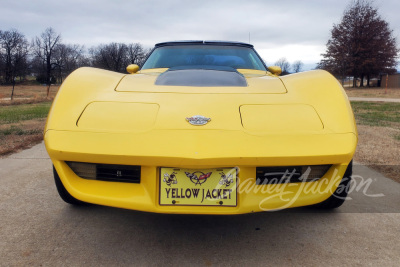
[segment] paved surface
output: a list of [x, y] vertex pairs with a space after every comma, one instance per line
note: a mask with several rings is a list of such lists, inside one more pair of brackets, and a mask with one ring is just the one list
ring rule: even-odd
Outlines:
[[359, 101], [376, 102], [393, 102], [400, 103], [400, 99], [396, 98], [380, 98], [362, 97], [349, 97], [349, 100], [352, 101]]
[[[351, 193], [352, 200], [348, 200], [341, 208], [334, 212], [321, 213], [304, 208], [290, 210], [283, 212], [262, 213], [234, 216], [190, 216], [153, 214], [96, 206], [72, 207], [61, 201], [57, 194], [53, 181], [51, 170], [51, 163], [46, 154], [43, 143], [30, 149], [0, 160], [0, 266], [109, 266], [178, 265], [182, 266], [197, 265], [234, 265], [238, 266], [249, 265], [261, 266], [270, 265], [282, 265], [289, 266], [298, 265], [315, 266], [323, 264], [327, 266], [352, 265], [397, 266], [400, 261], [400, 195], [400, 185], [363, 166], [355, 166], [355, 174], [367, 178], [371, 178], [372, 184], [367, 190], [361, 188], [356, 192]], [[367, 197], [361, 191], [367, 194], [385, 194], [381, 197]]]

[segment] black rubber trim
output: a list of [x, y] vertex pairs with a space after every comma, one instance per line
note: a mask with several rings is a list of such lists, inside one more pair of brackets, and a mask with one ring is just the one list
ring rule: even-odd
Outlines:
[[317, 204], [311, 206], [311, 207], [319, 209], [323, 209], [327, 210], [334, 209], [339, 207], [344, 203], [350, 189], [351, 182], [353, 169], [353, 159], [349, 164], [338, 187], [334, 193], [327, 199], [324, 201]]
[[63, 200], [67, 203], [73, 205], [88, 205], [88, 203], [81, 201], [75, 198], [71, 195], [69, 193], [64, 186], [54, 166], [53, 167], [53, 173], [56, 187], [60, 197]]
[[184, 45], [200, 45], [198, 44], [213, 45], [232, 46], [237, 46], [253, 48], [254, 46], [250, 44], [246, 43], [239, 42], [223, 41], [211, 41], [193, 40], [186, 40], [182, 41], [178, 41], [164, 42], [158, 43], [154, 46], [157, 47], [155, 48], [165, 46]]

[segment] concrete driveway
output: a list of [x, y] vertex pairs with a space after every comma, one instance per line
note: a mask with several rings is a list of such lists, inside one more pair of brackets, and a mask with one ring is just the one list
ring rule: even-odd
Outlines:
[[354, 166], [355, 174], [372, 183], [369, 187], [363, 186], [349, 194], [352, 199], [345, 202], [344, 206], [333, 212], [319, 212], [305, 208], [288, 210], [281, 212], [271, 212], [234, 216], [194, 216], [154, 214], [97, 206], [73, 207], [66, 204], [58, 197], [53, 181], [50, 161], [42, 143], [32, 148], [0, 160], [0, 266], [115, 266], [178, 265], [182, 266], [201, 265], [205, 266], [250, 265], [260, 266], [271, 265], [293, 266], [298, 265], [336, 265], [374, 265], [397, 266], [400, 261], [400, 185], [361, 165]]

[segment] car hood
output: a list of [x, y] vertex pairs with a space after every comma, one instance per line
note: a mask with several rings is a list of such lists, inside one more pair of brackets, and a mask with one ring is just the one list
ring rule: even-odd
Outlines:
[[[92, 68], [81, 68], [72, 73], [61, 86], [51, 108], [45, 130], [71, 131], [104, 133], [125, 133], [134, 134], [157, 132], [162, 139], [165, 132], [176, 131], [183, 135], [188, 131], [204, 131], [217, 134], [229, 131], [242, 132], [252, 136], [296, 134], [356, 133], [353, 115], [346, 94], [336, 79], [325, 71], [313, 71], [279, 77], [273, 76], [261, 71], [239, 71], [245, 80], [247, 86], [209, 86], [163, 85], [156, 84], [158, 77], [168, 69], [142, 71], [138, 74], [128, 75]], [[202, 116], [210, 119], [207, 124], [200, 126], [190, 124], [190, 119], [197, 116]]]
[[116, 91], [123, 92], [143, 92], [166, 93], [193, 93], [222, 94], [238, 93], [259, 94], [283, 94], [288, 92], [279, 77], [271, 75], [267, 71], [247, 70], [231, 70], [223, 69], [219, 70], [213, 69], [152, 69], [141, 71], [140, 73], [132, 75], [126, 75], [117, 86]]

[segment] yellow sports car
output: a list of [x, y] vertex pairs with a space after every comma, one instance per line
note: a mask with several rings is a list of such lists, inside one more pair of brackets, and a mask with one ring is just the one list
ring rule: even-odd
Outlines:
[[62, 199], [71, 204], [89, 203], [150, 212], [193, 214], [237, 214], [305, 206], [324, 208], [335, 208], [340, 206], [346, 198], [352, 171], [352, 159], [358, 139], [354, 117], [346, 94], [336, 79], [326, 71], [318, 70], [279, 77], [280, 67], [267, 67], [251, 45], [246, 43], [205, 41], [182, 41], [157, 44], [139, 71], [138, 65], [128, 65], [128, 75], [94, 68], [81, 68], [73, 72], [62, 84], [51, 108], [45, 130], [45, 144], [54, 166], [55, 183]]

